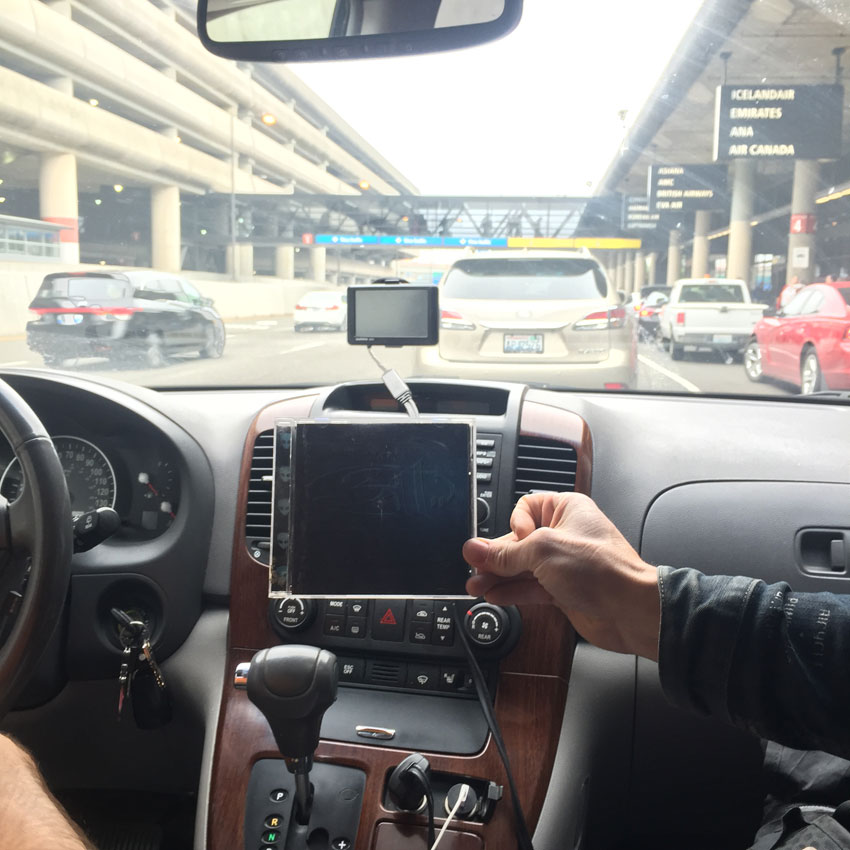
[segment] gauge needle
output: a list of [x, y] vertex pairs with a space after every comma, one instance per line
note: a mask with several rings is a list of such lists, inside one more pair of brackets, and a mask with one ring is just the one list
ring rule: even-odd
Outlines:
[[159, 496], [159, 493], [155, 487], [149, 482], [147, 482], [147, 486], [154, 495]]

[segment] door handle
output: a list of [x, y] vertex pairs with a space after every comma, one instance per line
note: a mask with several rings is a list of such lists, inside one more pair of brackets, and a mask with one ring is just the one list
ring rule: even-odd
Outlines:
[[811, 574], [850, 577], [850, 529], [831, 528], [810, 528], [798, 531], [795, 543], [795, 547], [798, 564], [802, 571]]

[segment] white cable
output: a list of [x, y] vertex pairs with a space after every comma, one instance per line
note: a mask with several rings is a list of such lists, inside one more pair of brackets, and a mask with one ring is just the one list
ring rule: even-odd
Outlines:
[[457, 800], [440, 830], [430, 850], [436, 850], [451, 821], [452, 821], [461, 805], [466, 801], [468, 794], [470, 790], [470, 786], [464, 783], [461, 787]]

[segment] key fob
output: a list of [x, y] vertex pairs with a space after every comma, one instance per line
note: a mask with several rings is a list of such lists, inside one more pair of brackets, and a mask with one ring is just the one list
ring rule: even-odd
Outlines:
[[158, 683], [151, 669], [146, 666], [142, 666], [135, 675], [132, 687], [132, 706], [135, 722], [140, 729], [154, 729], [162, 727], [172, 719], [172, 707], [169, 686], [161, 687]]

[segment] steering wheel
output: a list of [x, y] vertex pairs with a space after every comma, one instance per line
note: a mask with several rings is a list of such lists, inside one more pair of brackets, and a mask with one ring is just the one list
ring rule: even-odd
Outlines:
[[24, 483], [16, 499], [10, 503], [0, 495], [0, 640], [7, 635], [0, 648], [0, 719], [11, 708], [52, 636], [63, 608], [69, 582], [73, 532], [69, 497], [63, 470], [51, 440], [42, 424], [24, 400], [4, 381], [0, 380], [0, 433], [10, 444], [20, 464]]

